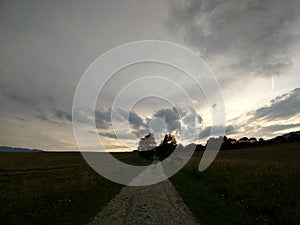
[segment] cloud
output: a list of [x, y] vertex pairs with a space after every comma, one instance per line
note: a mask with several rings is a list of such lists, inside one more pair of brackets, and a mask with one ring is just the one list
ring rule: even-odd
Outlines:
[[297, 0], [289, 0], [285, 1], [279, 0], [231, 0], [227, 1], [215, 0], [191, 0], [178, 3], [174, 3], [169, 15], [168, 22], [168, 27], [171, 33], [181, 39], [187, 45], [198, 51], [205, 60], [212, 66], [216, 66], [223, 71], [227, 69], [239, 72], [248, 72], [255, 75], [266, 76], [280, 75], [287, 71], [293, 64], [288, 50], [299, 40], [299, 36], [294, 28], [299, 21], [300, 2]]
[[0, 70], [0, 78], [3, 78], [0, 83], [0, 93], [6, 98], [12, 101], [20, 104], [26, 107], [28, 107], [34, 111], [34, 116], [41, 121], [58, 124], [60, 120], [66, 120], [70, 122], [73, 120], [71, 114], [59, 108], [54, 101], [53, 97], [49, 96], [42, 96], [28, 95], [28, 94], [16, 91], [20, 89], [19, 86], [12, 82], [7, 81], [3, 76]]
[[129, 122], [132, 126], [136, 128], [140, 127], [144, 125], [143, 119], [133, 111], [132, 110], [129, 114]]
[[114, 132], [115, 131], [102, 131], [104, 132], [99, 132], [98, 135], [105, 137], [107, 137], [113, 139], [119, 139], [117, 138], [123, 139], [132, 140], [132, 134], [128, 133], [124, 133], [118, 134], [118, 138], [116, 135]]
[[54, 123], [53, 119], [48, 114], [42, 110], [38, 108], [37, 107], [35, 117], [41, 121], [49, 122], [50, 123]]
[[61, 119], [68, 120], [66, 121], [72, 122], [72, 115], [69, 113], [59, 109], [55, 110], [55, 117]]
[[[161, 109], [153, 114], [151, 118], [147, 118], [149, 120], [154, 117], [161, 118], [164, 122], [166, 126], [166, 131], [170, 133], [176, 133], [180, 139], [186, 141], [195, 141], [199, 139], [198, 135], [202, 125], [203, 120], [201, 116], [196, 112], [194, 108], [184, 104], [182, 104], [175, 107], [162, 109]], [[148, 125], [144, 129], [148, 129]]]
[[162, 109], [158, 111], [152, 116], [157, 117], [163, 119], [166, 124], [167, 131], [171, 133], [181, 128], [180, 119], [180, 117], [175, 107], [174, 107], [170, 109]]
[[219, 135], [223, 135], [222, 131], [223, 131], [225, 127], [225, 134], [226, 135], [236, 134], [238, 132], [238, 128], [232, 125], [227, 125], [229, 126], [223, 127], [225, 126], [213, 126], [215, 127], [210, 126], [206, 127], [202, 130], [199, 133], [199, 139], [203, 139], [207, 138], [211, 136], [211, 131], [213, 127], [217, 133], [219, 132], [218, 136]]
[[116, 108], [114, 111], [114, 115], [116, 119], [128, 121], [129, 123], [132, 127], [137, 129], [140, 128], [145, 125], [145, 124], [142, 118], [135, 112], [131, 110], [130, 112], [125, 111], [123, 108]]
[[[139, 138], [150, 132], [148, 128], [148, 122], [147, 118], [143, 118], [133, 111], [128, 112], [122, 108], [117, 108], [113, 110], [113, 112], [111, 108], [103, 108], [96, 111], [95, 115], [96, 121], [96, 128], [101, 131], [97, 132], [101, 136], [110, 138], [117, 139], [117, 136], [115, 135], [115, 131], [118, 131], [118, 138], [128, 140], [134, 138]], [[125, 132], [123, 126], [125, 122], [125, 124], [129, 123], [130, 127]], [[112, 128], [112, 113], [115, 120], [113, 124], [117, 126]]]
[[34, 94], [23, 91], [22, 90], [22, 86], [18, 85], [14, 82], [8, 79], [8, 75], [4, 76], [4, 74], [0, 69], [0, 97], [1, 95], [4, 97], [10, 100], [23, 105], [26, 106], [31, 107], [35, 109], [38, 108], [41, 103], [44, 102], [53, 106], [55, 105], [53, 97], [49, 96], [34, 95]]
[[[190, 139], [194, 140], [198, 140], [198, 135], [201, 128], [202, 121], [202, 117], [191, 107], [184, 105], [171, 108], [163, 108], [155, 112], [149, 117], [144, 117], [138, 114], [134, 111], [127, 112], [122, 108], [118, 108], [114, 110], [114, 118], [116, 119], [116, 123], [120, 122], [124, 123], [129, 122], [130, 128], [126, 131], [123, 130], [123, 128], [119, 123], [115, 129], [119, 130], [118, 135], [120, 139], [131, 139], [135, 137], [138, 139], [150, 133], [149, 122], [150, 124], [151, 119], [156, 117], [161, 118], [164, 122], [166, 126], [166, 131], [162, 132], [177, 133], [183, 140], [187, 141]], [[96, 112], [97, 128], [101, 130], [98, 134], [102, 136], [111, 138], [115, 139], [117, 138], [111, 125], [111, 109], [101, 109]], [[159, 132], [157, 130], [157, 137], [159, 137]], [[157, 140], [158, 142], [161, 140]]]
[[72, 115], [69, 113], [61, 109], [51, 109], [46, 112], [46, 111], [41, 109], [41, 108], [38, 107], [35, 109], [36, 113], [34, 114], [36, 118], [42, 121], [55, 124], [62, 124], [66, 121], [68, 122], [72, 122]]
[[283, 131], [289, 129], [300, 127], [300, 123], [295, 123], [297, 124], [278, 124], [262, 127], [259, 131], [259, 132], [264, 133], [273, 133], [279, 131]]
[[191, 127], [194, 127], [198, 125], [196, 124], [201, 124], [202, 122], [202, 118], [201, 116], [196, 114], [196, 115], [193, 113], [191, 113], [189, 114], [182, 119], [183, 123]]
[[[94, 111], [90, 108], [86, 106], [81, 106], [83, 107], [74, 108], [72, 113], [73, 113], [72, 117], [73, 121], [75, 124], [86, 125], [93, 125], [93, 121], [92, 119], [94, 114], [96, 119], [96, 116]], [[96, 121], [96, 125], [97, 127], [97, 123]]]
[[295, 89], [289, 93], [279, 96], [272, 100], [271, 101], [271, 105], [269, 106], [265, 106], [258, 109], [253, 112], [249, 113], [254, 115], [253, 116], [250, 121], [254, 121], [260, 119], [264, 119], [268, 121], [271, 121], [283, 119], [287, 119], [291, 118], [300, 113], [300, 88], [296, 88], [298, 89]]
[[[21, 116], [16, 116], [15, 119], [19, 120], [18, 121], [24, 122], [28, 122], [31, 121], [26, 118]], [[1, 115], [0, 114], [0, 116], [1, 116]]]
[[98, 110], [95, 112], [95, 116], [96, 128], [99, 129], [108, 129], [111, 125], [111, 110], [109, 109], [104, 108], [100, 110]]
[[14, 94], [9, 94], [7, 93], [6, 97], [14, 101], [22, 104], [28, 106], [33, 107], [37, 107], [38, 105], [38, 100], [36, 98], [30, 97]]
[[[249, 135], [259, 137], [273, 137], [279, 131], [283, 131], [285, 130], [299, 127], [298, 118], [300, 114], [300, 88], [297, 88], [289, 92], [278, 96], [270, 101], [270, 104], [251, 111], [247, 113], [229, 121], [231, 124], [235, 124], [235, 126], [239, 131], [244, 133], [244, 135]], [[293, 123], [290, 122], [291, 118], [295, 122]]]

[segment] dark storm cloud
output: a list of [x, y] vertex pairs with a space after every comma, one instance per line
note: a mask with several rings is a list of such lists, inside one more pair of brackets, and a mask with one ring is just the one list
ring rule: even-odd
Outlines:
[[[135, 111], [127, 112], [121, 108], [117, 108], [114, 112], [114, 117], [117, 119], [115, 120], [124, 122], [128, 121], [131, 128], [126, 134], [126, 132], [118, 138], [127, 139], [134, 138], [132, 137], [140, 138], [150, 133], [149, 124], [152, 118], [157, 117], [161, 118], [164, 122], [166, 124], [167, 132], [181, 132], [182, 138], [186, 139], [198, 137], [198, 133], [202, 122], [202, 117], [194, 110], [190, 107], [186, 106], [185, 107], [181, 106], [181, 107], [172, 108], [168, 108], [162, 109], [156, 112], [149, 118], [145, 118], [139, 115]], [[98, 133], [99, 135], [115, 139], [117, 138], [111, 126], [111, 110], [104, 109], [96, 111], [97, 128], [106, 130]], [[177, 111], [177, 110], [181, 112], [182, 119]], [[181, 120], [184, 125], [184, 127], [181, 127]]]
[[170, 30], [174, 35], [181, 36], [185, 44], [199, 51], [202, 56], [210, 65], [214, 66], [215, 59], [222, 58], [226, 60], [224, 65], [219, 69], [229, 69], [239, 71], [247, 71], [253, 74], [262, 76], [279, 75], [283, 73], [292, 66], [292, 61], [290, 58], [289, 50], [295, 42], [299, 40], [299, 36], [293, 27], [297, 27], [296, 23], [299, 22], [300, 1], [296, 0], [230, 0], [226, 1], [220, 0], [191, 0], [178, 4], [174, 4], [169, 16], [168, 23]]
[[152, 116], [157, 117], [158, 117], [164, 120], [166, 124], [168, 133], [169, 132], [172, 132], [178, 129], [180, 129], [181, 125], [180, 124], [180, 117], [175, 107], [171, 108], [173, 109], [162, 109], [158, 111]]
[[262, 107], [253, 112], [249, 112], [254, 114], [250, 121], [254, 121], [258, 119], [266, 119], [267, 121], [271, 121], [283, 119], [288, 119], [297, 115], [300, 113], [300, 88], [297, 88], [291, 92], [277, 97], [271, 101], [271, 105]]
[[187, 105], [179, 105], [177, 106], [172, 108], [162, 109], [153, 114], [153, 117], [157, 117], [161, 118], [165, 122], [167, 130], [167, 132], [173, 133], [177, 133], [180, 137], [182, 140], [189, 141], [195, 141], [199, 140], [199, 131], [201, 128], [203, 120], [201, 116], [191, 107]]

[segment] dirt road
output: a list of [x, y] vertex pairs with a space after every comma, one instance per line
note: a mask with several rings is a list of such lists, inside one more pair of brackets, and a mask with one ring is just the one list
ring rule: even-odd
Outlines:
[[[166, 179], [166, 181], [154, 185], [137, 187], [128, 186], [123, 188], [121, 192], [113, 199], [110, 202], [95, 218], [89, 225], [162, 225], [199, 225], [199, 222], [194, 217], [183, 201], [170, 181]], [[132, 183], [138, 182], [142, 179], [145, 179], [144, 173], [149, 173], [149, 171], [145, 171], [134, 179]], [[158, 167], [160, 171], [162, 168]], [[158, 166], [154, 169], [157, 170]]]

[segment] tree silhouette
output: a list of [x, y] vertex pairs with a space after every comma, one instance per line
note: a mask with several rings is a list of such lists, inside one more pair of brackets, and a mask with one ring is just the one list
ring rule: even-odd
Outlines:
[[166, 134], [161, 144], [162, 145], [171, 145], [176, 147], [177, 145], [177, 141], [175, 137], [175, 135], [173, 135], [169, 133], [170, 134]]
[[152, 160], [154, 156], [160, 160], [162, 160], [168, 157], [174, 151], [177, 146], [177, 141], [174, 135], [170, 134], [170, 133], [165, 135], [164, 138], [158, 146], [156, 144], [154, 136], [151, 132], [149, 134], [145, 136], [140, 139], [138, 149], [140, 156]]
[[146, 158], [149, 159], [153, 159], [153, 157], [155, 152], [156, 144], [155, 139], [153, 134], [149, 133], [149, 134], [141, 138], [139, 142], [138, 150], [141, 156]]
[[177, 141], [174, 135], [170, 134], [166, 134], [163, 140], [159, 146], [155, 149], [155, 155], [160, 159], [158, 160], [162, 160], [166, 158], [176, 149], [177, 145]]
[[139, 142], [138, 150], [141, 151], [147, 151], [152, 150], [156, 147], [156, 143], [154, 137], [154, 135], [150, 133], [149, 134], [141, 138]]

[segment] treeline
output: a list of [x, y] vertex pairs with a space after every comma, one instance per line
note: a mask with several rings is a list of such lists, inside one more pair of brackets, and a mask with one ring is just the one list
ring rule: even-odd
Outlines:
[[149, 159], [155, 159], [162, 160], [168, 157], [176, 148], [180, 151], [204, 151], [208, 143], [214, 141], [217, 143], [221, 143], [218, 141], [222, 141], [221, 150], [229, 150], [246, 148], [279, 143], [283, 143], [300, 142], [300, 131], [296, 132], [293, 132], [280, 136], [271, 139], [265, 140], [262, 138], [258, 139], [253, 137], [249, 138], [247, 137], [243, 137], [239, 139], [235, 139], [229, 138], [227, 136], [215, 138], [211, 138], [207, 141], [206, 145], [196, 144], [192, 143], [184, 147], [183, 145], [177, 143], [175, 136], [171, 134], [166, 134], [164, 138], [158, 146], [154, 139], [154, 135], [151, 133], [140, 139], [138, 150], [137, 150], [142, 157]]
[[[270, 139], [266, 140], [262, 139], [264, 138], [260, 138], [258, 139], [253, 137], [249, 138], [247, 137], [243, 137], [239, 139], [235, 139], [229, 138], [226, 136], [223, 137], [223, 141], [222, 143], [221, 150], [238, 149], [244, 148], [253, 147], [264, 145], [280, 143], [285, 143], [300, 142], [300, 131], [296, 131], [298, 132], [293, 132]], [[205, 146], [201, 145], [197, 145], [196, 151], [197, 150], [204, 150], [207, 144]], [[213, 139], [215, 138], [209, 138], [208, 142]]]

